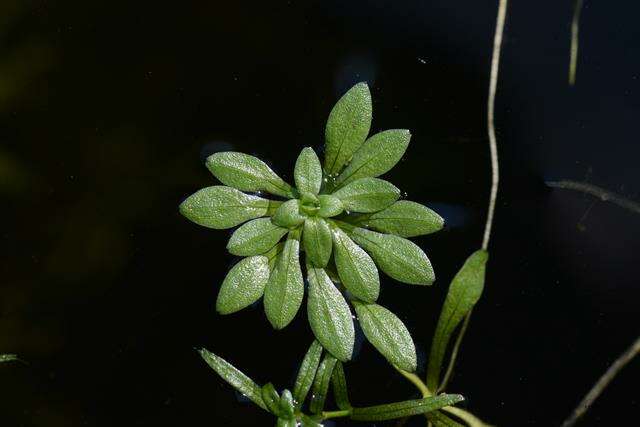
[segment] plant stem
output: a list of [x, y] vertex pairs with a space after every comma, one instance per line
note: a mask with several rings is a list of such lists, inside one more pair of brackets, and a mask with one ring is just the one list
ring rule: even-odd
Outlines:
[[562, 427], [572, 427], [577, 421], [590, 407], [593, 403], [600, 395], [608, 385], [622, 369], [627, 364], [636, 356], [640, 353], [640, 337], [638, 337], [630, 347], [621, 355], [617, 358], [602, 376], [595, 384], [574, 410], [570, 417], [562, 423]]
[[498, 10], [495, 30], [490, 74], [487, 116], [487, 122], [492, 174], [492, 182], [484, 234], [481, 248], [487, 250], [489, 242], [493, 220], [499, 182], [499, 167], [494, 119], [495, 113], [495, 101], [499, 70], [501, 49], [507, 6], [507, 0], [499, 0]]
[[461, 344], [469, 324], [473, 308], [466, 315], [462, 326], [459, 332], [457, 337], [450, 357], [448, 366], [445, 375], [441, 384], [438, 388], [438, 392], [443, 391], [446, 387], [449, 381], [452, 374], [453, 370]]
[[640, 213], [640, 204], [631, 200], [625, 198], [608, 190], [586, 183], [568, 180], [562, 180], [560, 181], [547, 181], [546, 185], [553, 188], [567, 189], [582, 192], [594, 196], [602, 201], [608, 201], [635, 213]]
[[578, 53], [579, 31], [580, 16], [582, 8], [583, 0], [574, 0], [574, 12], [571, 25], [571, 43], [570, 52], [569, 75], [569, 85], [571, 86], [575, 85], [576, 78], [577, 60]]
[[342, 417], [350, 416], [351, 412], [351, 410], [347, 409], [345, 410], [327, 411], [323, 411], [322, 414], [322, 418], [325, 419], [335, 418]]

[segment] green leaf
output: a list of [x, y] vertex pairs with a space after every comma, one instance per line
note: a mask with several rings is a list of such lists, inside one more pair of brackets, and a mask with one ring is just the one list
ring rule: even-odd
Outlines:
[[336, 403], [339, 409], [344, 410], [350, 409], [351, 405], [348, 396], [348, 390], [343, 365], [341, 362], [337, 362], [333, 370], [332, 379], [333, 391]]
[[297, 421], [293, 418], [278, 418], [276, 425], [276, 427], [296, 427], [297, 425]]
[[358, 83], [342, 96], [330, 112], [325, 131], [325, 159], [324, 168], [328, 175], [336, 175], [351, 158], [358, 148], [364, 143], [370, 128], [372, 117], [372, 105], [370, 92], [366, 83]]
[[292, 417], [294, 414], [294, 403], [292, 393], [287, 389], [285, 389], [282, 394], [280, 400], [279, 405], [284, 416], [288, 417]]
[[297, 189], [301, 193], [309, 193], [317, 195], [321, 188], [323, 176], [320, 161], [318, 157], [312, 148], [306, 147], [301, 152], [296, 162], [294, 172], [294, 177]]
[[317, 369], [319, 364], [323, 348], [317, 340], [314, 340], [308, 350], [299, 369], [294, 388], [293, 394], [295, 403], [295, 407], [299, 410], [302, 406], [310, 389], [316, 374]]
[[447, 406], [451, 406], [464, 400], [463, 396], [452, 394], [442, 394], [435, 397], [429, 397], [421, 399], [374, 406], [362, 408], [352, 408], [351, 419], [359, 421], [379, 421], [388, 420], [412, 416], [420, 414], [424, 414]]
[[270, 277], [265, 289], [264, 298], [264, 302], [265, 312], [270, 322], [275, 329], [282, 329], [290, 323], [298, 312], [303, 298], [304, 290], [303, 278], [299, 260], [299, 238], [296, 234], [290, 233], [277, 262], [276, 266]]
[[313, 414], [319, 414], [323, 409], [325, 404], [326, 396], [332, 375], [333, 370], [336, 363], [337, 359], [327, 352], [318, 368], [313, 385], [311, 402], [310, 405], [310, 409]]
[[393, 204], [400, 197], [400, 190], [392, 184], [387, 181], [376, 178], [361, 178], [346, 185], [332, 194], [342, 202], [345, 210], [349, 211], [366, 213], [379, 211]]
[[430, 262], [425, 253], [415, 243], [395, 235], [383, 234], [361, 228], [354, 228], [349, 235], [356, 243], [364, 248], [372, 257], [379, 268], [389, 276], [398, 281], [410, 284], [431, 285], [436, 278]]
[[213, 186], [201, 189], [182, 202], [179, 208], [181, 214], [190, 220], [202, 226], [217, 229], [224, 229], [233, 227], [246, 221], [266, 215], [271, 201], [255, 196], [245, 194], [235, 189], [224, 186]]
[[15, 354], [0, 354], [0, 363], [5, 363], [19, 360], [17, 355]]
[[[323, 425], [319, 419], [315, 419], [314, 418], [304, 414], [301, 414], [301, 422], [300, 426], [303, 427], [323, 427]], [[316, 416], [315, 418], [320, 418]]]
[[381, 132], [376, 134], [369, 138], [353, 156], [352, 160], [335, 181], [335, 187], [339, 187], [355, 180], [366, 177], [374, 177], [379, 176], [387, 172], [394, 167], [404, 154], [408, 145], [411, 136], [409, 130], [403, 130], [395, 129]]
[[323, 347], [339, 360], [344, 361], [350, 360], [353, 350], [355, 335], [352, 314], [348, 305], [341, 293], [333, 284], [323, 269], [307, 265], [309, 288], [309, 293], [307, 306], [309, 323], [314, 334]]
[[278, 176], [269, 166], [259, 159], [253, 156], [238, 152], [219, 152], [208, 157], [206, 161], [206, 165], [213, 175], [224, 184], [239, 190], [255, 192], [260, 191], [265, 191], [283, 197], [294, 197], [295, 194], [292, 187]]
[[270, 276], [269, 262], [268, 258], [264, 256], [254, 256], [243, 259], [232, 267], [222, 283], [216, 302], [216, 309], [219, 313], [224, 315], [236, 312], [252, 304], [262, 297], [264, 290]]
[[367, 339], [389, 362], [406, 371], [411, 372], [415, 371], [416, 367], [416, 352], [414, 344], [410, 334], [406, 327], [398, 317], [388, 310], [380, 305], [360, 302], [354, 300], [353, 303], [355, 307], [359, 322]]
[[272, 383], [269, 383], [264, 385], [261, 389], [261, 393], [262, 399], [265, 404], [270, 412], [277, 416], [282, 416], [283, 414], [279, 405], [280, 401], [280, 397]]
[[259, 218], [248, 222], [239, 227], [232, 235], [227, 245], [228, 250], [232, 255], [243, 256], [259, 255], [268, 251], [275, 246], [288, 231], [288, 229], [273, 224], [270, 218]]
[[298, 199], [292, 199], [285, 202], [276, 210], [274, 215], [272, 218], [273, 223], [282, 227], [291, 228], [297, 227], [303, 223], [306, 217], [300, 213], [300, 203]]
[[314, 266], [321, 267], [325, 267], [330, 259], [332, 248], [332, 235], [329, 225], [322, 218], [310, 217], [305, 220], [303, 231], [303, 243], [307, 258]]
[[[441, 412], [437, 411], [433, 411], [426, 415], [430, 423], [432, 423], [434, 427], [466, 427], [465, 425], [457, 422], [445, 415]], [[470, 425], [469, 425], [469, 427], [474, 427]]]
[[333, 231], [334, 251], [335, 262], [341, 282], [347, 289], [352, 294], [359, 299], [368, 302], [374, 302], [378, 299], [380, 285], [378, 271], [371, 257], [361, 248], [352, 241], [341, 229], [336, 227]]
[[344, 208], [341, 201], [336, 197], [332, 195], [324, 194], [324, 195], [318, 195], [320, 206], [318, 213], [318, 215], [325, 218], [333, 217], [338, 215], [343, 212]]
[[360, 223], [365, 226], [386, 233], [394, 234], [403, 237], [413, 237], [433, 233], [443, 228], [444, 221], [439, 215], [430, 209], [416, 202], [401, 200], [393, 204], [387, 208], [364, 218]]
[[279, 243], [275, 245], [275, 246], [265, 253], [262, 255], [268, 258], [268, 262], [270, 271], [273, 271], [274, 269], [279, 256], [284, 246], [284, 242], [279, 242]]
[[200, 349], [199, 352], [201, 356], [210, 367], [227, 382], [243, 395], [247, 397], [263, 409], [268, 411], [267, 407], [262, 398], [261, 387], [240, 371], [223, 359], [205, 349]]
[[485, 271], [488, 254], [486, 250], [479, 250], [471, 254], [452, 281], [440, 315], [432, 343], [427, 372], [427, 385], [430, 390], [438, 390], [443, 359], [450, 339], [455, 329], [478, 301], [484, 289]]

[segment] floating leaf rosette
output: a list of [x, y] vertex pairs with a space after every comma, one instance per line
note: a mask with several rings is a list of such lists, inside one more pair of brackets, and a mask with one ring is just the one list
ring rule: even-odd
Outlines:
[[[443, 219], [427, 207], [411, 201], [399, 200], [401, 192], [396, 186], [378, 177], [389, 171], [404, 155], [411, 136], [408, 130], [387, 130], [369, 136], [372, 114], [371, 96], [367, 84], [361, 83], [351, 88], [332, 109], [326, 126], [324, 163], [309, 146], [301, 151], [294, 168], [294, 187], [286, 182], [258, 158], [238, 152], [217, 152], [207, 159], [206, 166], [222, 184], [205, 188], [188, 197], [180, 206], [180, 212], [191, 221], [208, 228], [223, 229], [239, 226], [232, 235], [227, 246], [230, 253], [243, 257], [229, 272], [220, 287], [216, 307], [221, 314], [229, 314], [246, 307], [263, 297], [266, 316], [275, 329], [282, 329], [294, 319], [302, 304], [307, 280], [307, 306], [309, 323], [319, 343], [340, 362], [351, 359], [354, 342], [354, 323], [349, 301], [355, 309], [366, 337], [387, 359], [402, 369], [413, 372], [416, 366], [415, 347], [406, 327], [392, 312], [376, 304], [380, 290], [379, 269], [395, 280], [413, 285], [431, 285], [436, 277], [426, 253], [406, 238], [432, 233], [442, 228]], [[270, 200], [262, 196], [267, 193], [277, 197]]]

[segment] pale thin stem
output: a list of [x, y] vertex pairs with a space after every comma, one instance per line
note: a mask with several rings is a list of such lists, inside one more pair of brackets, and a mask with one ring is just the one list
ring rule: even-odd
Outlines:
[[489, 83], [487, 123], [491, 162], [492, 178], [492, 182], [486, 221], [482, 245], [482, 249], [487, 249], [489, 242], [493, 220], [499, 182], [499, 167], [495, 127], [495, 102], [499, 70], [501, 50], [507, 7], [507, 0], [499, 0], [498, 10], [495, 30]]
[[322, 418], [325, 419], [344, 417], [350, 416], [351, 412], [351, 410], [346, 409], [348, 410], [327, 411], [323, 411], [322, 414]]
[[569, 85], [571, 86], [575, 85], [577, 65], [579, 37], [579, 32], [580, 16], [583, 4], [583, 0], [574, 0], [574, 12], [571, 25], [571, 44], [570, 51], [569, 74]]
[[462, 341], [467, 329], [469, 324], [472, 311], [472, 309], [465, 317], [463, 324], [458, 334], [455, 342], [453, 347], [448, 366], [443, 380], [441, 384], [438, 388], [438, 392], [443, 391], [446, 387], [451, 377], [453, 370], [457, 357]]
[[608, 385], [622, 369], [627, 364], [636, 356], [640, 353], [640, 337], [638, 337], [632, 345], [621, 355], [617, 358], [582, 400], [574, 410], [570, 417], [562, 423], [562, 427], [572, 427], [577, 421], [590, 407], [593, 403], [600, 395]]
[[640, 214], [640, 204], [625, 198], [617, 194], [602, 188], [590, 184], [568, 180], [563, 180], [561, 181], [547, 181], [546, 185], [554, 188], [567, 189], [582, 192], [594, 196], [602, 201], [608, 201], [635, 213]]

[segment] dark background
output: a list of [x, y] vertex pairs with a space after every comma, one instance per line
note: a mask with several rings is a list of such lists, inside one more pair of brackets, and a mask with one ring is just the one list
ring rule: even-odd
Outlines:
[[[412, 287], [384, 278], [380, 302], [400, 315], [414, 335], [423, 373], [426, 354], [448, 283], [467, 255], [480, 246], [490, 182], [490, 171], [485, 124], [488, 75], [497, 1], [193, 1], [189, 2], [45, 1], [2, 0], [0, 6], [0, 188], [2, 219], [0, 254], [0, 352], [18, 353], [28, 364], [0, 364], [0, 425], [5, 426], [105, 426], [270, 425], [275, 419], [243, 401], [200, 360], [193, 348], [203, 346], [226, 358], [260, 383], [271, 381], [280, 389], [292, 386], [298, 364], [312, 338], [304, 309], [284, 332], [272, 331], [259, 305], [226, 318], [214, 313], [217, 286], [235, 260], [223, 250], [230, 232], [200, 228], [178, 215], [177, 204], [196, 189], [216, 183], [202, 163], [210, 152], [231, 149], [258, 155], [289, 181], [296, 156], [303, 146], [322, 147], [325, 120], [333, 103], [353, 83], [364, 80], [370, 83], [374, 100], [373, 130], [408, 127], [414, 136], [404, 161], [387, 176], [411, 198], [434, 208], [448, 220], [447, 230], [415, 240], [429, 253], [439, 279], [432, 288]], [[450, 390], [467, 396], [466, 408], [499, 426], [558, 426], [606, 367], [638, 336], [640, 216], [576, 192], [547, 189], [545, 179], [573, 179], [600, 185], [634, 200], [640, 198], [638, 127], [640, 107], [640, 40], [637, 4], [586, 1], [582, 17], [577, 86], [566, 85], [572, 0], [512, 3], [508, 12], [496, 114], [502, 177], [485, 292], [474, 314]], [[416, 397], [415, 391], [366, 342], [346, 369], [353, 403], [365, 405]], [[633, 425], [640, 404], [637, 386], [640, 364], [636, 361], [624, 370], [586, 416], [583, 426]]]

